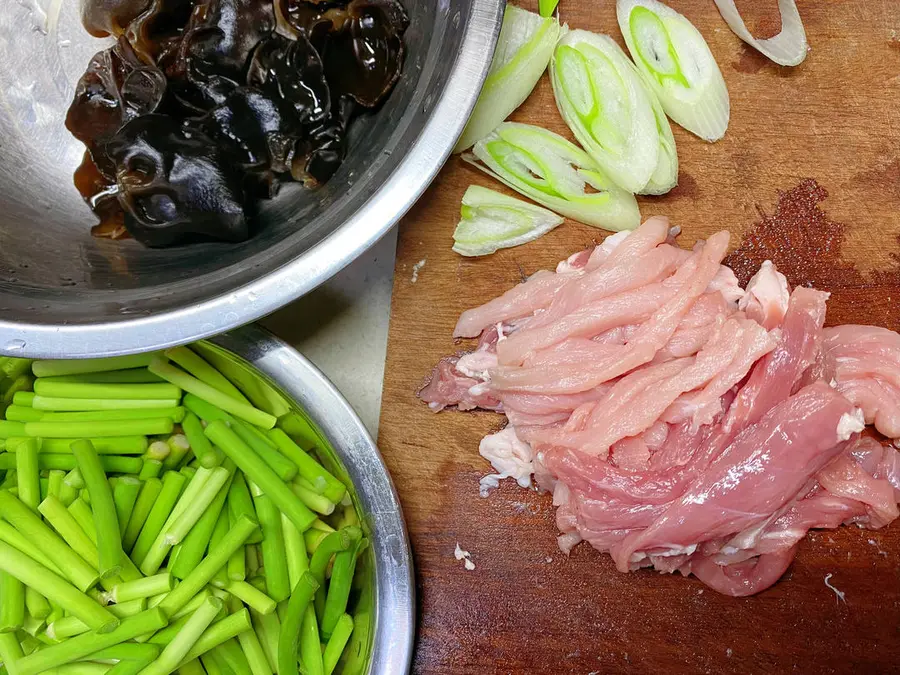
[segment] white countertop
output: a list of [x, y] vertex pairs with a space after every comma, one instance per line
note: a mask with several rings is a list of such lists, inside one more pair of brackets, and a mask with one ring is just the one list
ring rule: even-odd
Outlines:
[[355, 409], [373, 437], [377, 437], [386, 351], [397, 237], [397, 231], [394, 227], [379, 243], [317, 290], [263, 320], [261, 324], [295, 347], [326, 374]]

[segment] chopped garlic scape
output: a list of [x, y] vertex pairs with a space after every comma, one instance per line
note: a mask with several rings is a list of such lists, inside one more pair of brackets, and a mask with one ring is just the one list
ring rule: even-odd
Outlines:
[[608, 176], [625, 190], [635, 193], [644, 189], [657, 168], [660, 145], [660, 135], [651, 100], [654, 96], [648, 89], [634, 65], [610, 37], [581, 30], [567, 31], [559, 42], [551, 60], [550, 73], [555, 99], [562, 116], [580, 143]]
[[649, 83], [669, 117], [684, 128], [707, 141], [720, 140], [727, 129], [730, 113], [730, 101], [722, 74], [701, 34], [685, 17], [656, 0], [617, 0], [618, 22], [630, 52], [637, 66], [646, 76]]
[[474, 110], [454, 150], [457, 154], [470, 147], [477, 141], [486, 136], [524, 102], [547, 67], [560, 31], [559, 21], [554, 17], [546, 18], [511, 5], [507, 5], [497, 45], [489, 72]]
[[473, 147], [474, 156], [465, 155], [465, 159], [524, 195], [560, 214], [593, 226], [615, 231], [634, 229], [641, 222], [636, 200], [632, 194], [620, 188], [602, 172], [600, 168], [588, 154], [561, 136], [539, 127], [516, 123], [503, 123]]
[[507, 248], [533, 241], [562, 223], [564, 219], [545, 209], [483, 187], [471, 185], [462, 198], [461, 219], [454, 233], [454, 251], [465, 256], [477, 256], [490, 254], [502, 248]]
[[794, 0], [779, 0], [778, 5], [781, 18], [782, 30], [776, 35], [766, 39], [755, 39], [746, 26], [733, 0], [714, 0], [722, 16], [728, 25], [739, 38], [759, 51], [774, 62], [784, 66], [796, 66], [804, 60], [808, 51], [808, 46], [804, 28]]

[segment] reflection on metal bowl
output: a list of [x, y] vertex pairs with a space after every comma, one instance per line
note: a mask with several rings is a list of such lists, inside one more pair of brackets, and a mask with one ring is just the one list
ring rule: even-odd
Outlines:
[[80, 22], [78, 3], [59, 0], [11, 0], [0, 5], [0, 155], [0, 355], [54, 358], [113, 355], [159, 348], [203, 338], [251, 322], [315, 288], [371, 246], [404, 214], [444, 163], [474, 104], [488, 68], [502, 15], [503, 0], [403, 0], [412, 22], [405, 34], [407, 52], [403, 75], [384, 106], [352, 125], [348, 156], [326, 186], [312, 191], [288, 183], [274, 200], [261, 202], [257, 232], [242, 244], [194, 243], [167, 249], [148, 249], [135, 242], [91, 238], [90, 229], [97, 221], [74, 187], [73, 175], [85, 149], [62, 125], [74, 88], [92, 55], [109, 43], [87, 35]]

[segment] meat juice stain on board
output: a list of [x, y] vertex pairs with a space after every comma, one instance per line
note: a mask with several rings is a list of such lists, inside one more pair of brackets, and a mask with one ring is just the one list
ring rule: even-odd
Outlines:
[[[900, 253], [889, 254], [895, 264], [885, 269], [862, 273], [852, 259], [852, 254], [844, 251], [848, 226], [832, 221], [819, 206], [828, 196], [828, 192], [813, 178], [802, 180], [795, 188], [779, 193], [774, 212], [769, 215], [758, 207], [762, 219], [747, 230], [739, 247], [726, 258], [724, 263], [733, 269], [741, 284], [745, 285], [764, 260], [771, 260], [786, 277], [792, 286], [801, 285], [831, 292], [827, 321], [829, 325], [852, 323], [879, 325], [894, 330], [900, 330]], [[865, 227], [864, 221], [850, 227]]]

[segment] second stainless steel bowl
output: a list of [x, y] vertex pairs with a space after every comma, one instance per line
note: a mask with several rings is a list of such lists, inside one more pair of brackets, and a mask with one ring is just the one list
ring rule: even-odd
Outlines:
[[160, 348], [209, 336], [255, 320], [316, 287], [372, 245], [405, 213], [443, 164], [476, 100], [490, 62], [504, 4], [501, 0], [403, 0], [412, 20], [406, 35], [408, 50], [403, 76], [387, 102], [377, 113], [358, 122], [351, 135], [351, 151], [338, 172], [324, 188], [311, 192], [292, 185], [262, 207], [260, 232], [243, 244], [205, 243], [164, 250], [149, 250], [132, 241], [120, 242], [92, 239], [89, 230], [95, 219], [73, 186], [72, 176], [85, 148], [62, 126], [73, 88], [93, 53], [104, 47], [104, 41], [89, 37], [80, 25], [78, 2], [58, 0], [8, 0], [0, 4], [0, 232], [0, 354], [51, 358], [105, 356]]
[[[357, 623], [338, 672], [348, 675], [399, 675], [408, 671], [412, 655], [414, 632], [414, 590], [411, 557], [401, 508], [390, 478], [374, 443], [362, 423], [341, 395], [321, 373], [296, 351], [264, 330], [250, 326], [217, 337], [196, 347], [246, 392], [257, 406], [279, 415], [283, 427], [290, 432], [284, 412], [302, 416], [304, 429], [312, 427], [315, 437], [308, 442], [323, 450], [320, 455], [337, 461], [327, 467], [353, 485], [359, 511], [363, 516], [370, 545], [361, 561], [362, 571], [368, 574], [367, 592], [353, 593], [350, 610]], [[259, 373], [270, 379], [272, 386], [267, 387], [259, 382]], [[250, 367], [259, 372], [251, 374]]]

